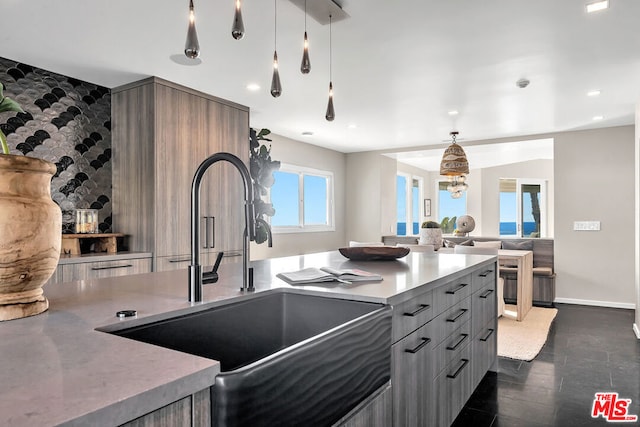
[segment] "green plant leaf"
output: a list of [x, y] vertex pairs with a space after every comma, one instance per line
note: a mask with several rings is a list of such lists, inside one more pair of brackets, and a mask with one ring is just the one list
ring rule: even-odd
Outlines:
[[[2, 149], [2, 154], [10, 154], [9, 148], [8, 146], [6, 137], [2, 131], [1, 129], [0, 131], [0, 145]], [[1, 83], [0, 85], [1, 87]]]
[[24, 112], [17, 102], [7, 97], [4, 97], [0, 103], [0, 113], [3, 112], [11, 111], [18, 112]]

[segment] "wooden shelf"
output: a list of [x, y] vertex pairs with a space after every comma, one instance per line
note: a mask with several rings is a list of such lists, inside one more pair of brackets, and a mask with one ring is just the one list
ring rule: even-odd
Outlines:
[[94, 246], [94, 252], [99, 253], [97, 252], [117, 253], [117, 238], [126, 236], [122, 233], [88, 233], [86, 234], [62, 234], [61, 254], [79, 255], [82, 253], [81, 250], [80, 240], [85, 239], [91, 239]]

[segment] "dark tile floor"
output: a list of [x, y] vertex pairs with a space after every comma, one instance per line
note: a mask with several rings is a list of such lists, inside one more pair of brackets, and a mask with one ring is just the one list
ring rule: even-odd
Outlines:
[[548, 339], [540, 354], [531, 363], [499, 357], [497, 373], [489, 372], [479, 385], [454, 423], [454, 427], [506, 427], [640, 425], [640, 423], [609, 423], [601, 417], [594, 420], [591, 415], [595, 392], [617, 392], [620, 398], [632, 399], [628, 413], [640, 416], [640, 342], [633, 333], [634, 311], [630, 310], [562, 304], [557, 304], [558, 314], [551, 327]]

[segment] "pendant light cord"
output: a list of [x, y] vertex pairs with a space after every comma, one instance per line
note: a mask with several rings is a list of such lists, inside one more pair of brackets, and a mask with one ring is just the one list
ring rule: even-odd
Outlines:
[[305, 13], [304, 26], [305, 32], [306, 34], [307, 28], [307, 0], [305, 0], [305, 9], [304, 7]]
[[274, 50], [277, 50], [277, 0], [274, 0]]
[[330, 13], [329, 17], [330, 21], [330, 81], [332, 81], [332, 16]]

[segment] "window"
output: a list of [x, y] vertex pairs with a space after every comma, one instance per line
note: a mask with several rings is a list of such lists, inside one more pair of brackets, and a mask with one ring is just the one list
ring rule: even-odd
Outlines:
[[333, 176], [331, 172], [290, 165], [282, 164], [280, 170], [274, 172], [275, 183], [270, 190], [270, 199], [276, 213], [271, 219], [271, 223], [274, 233], [283, 232], [328, 231], [334, 230], [333, 216]]
[[546, 237], [546, 181], [533, 179], [500, 179], [500, 237]]
[[415, 235], [419, 234], [420, 222], [420, 203], [422, 191], [422, 178], [414, 177], [402, 173], [398, 173], [396, 183], [397, 207], [397, 235]]
[[451, 193], [447, 190], [447, 186], [451, 183], [447, 181], [438, 182], [438, 220], [443, 226], [443, 234], [452, 234], [456, 227], [456, 219], [463, 215], [465, 215], [467, 210], [466, 191], [462, 192], [462, 196], [457, 199], [452, 198]]

